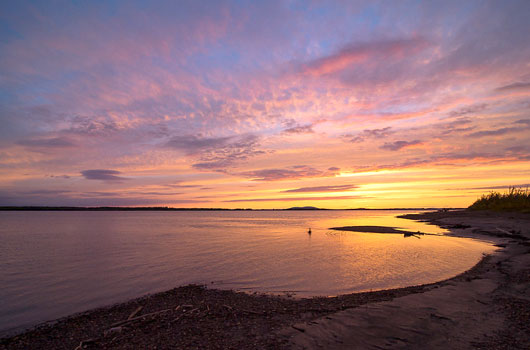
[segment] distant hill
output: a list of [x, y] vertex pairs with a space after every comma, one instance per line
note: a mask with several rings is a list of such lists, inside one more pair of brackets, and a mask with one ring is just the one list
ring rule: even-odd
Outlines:
[[323, 210], [323, 209], [311, 206], [305, 206], [303, 207], [293, 207], [286, 209], [289, 210]]

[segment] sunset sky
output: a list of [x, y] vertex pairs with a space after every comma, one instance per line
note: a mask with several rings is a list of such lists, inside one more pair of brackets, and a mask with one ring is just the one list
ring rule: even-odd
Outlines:
[[309, 205], [328, 208], [463, 207], [490, 190], [530, 184], [530, 1], [202, 1], [16, 1], [0, 3], [0, 205], [151, 206], [250, 208], [284, 208]]

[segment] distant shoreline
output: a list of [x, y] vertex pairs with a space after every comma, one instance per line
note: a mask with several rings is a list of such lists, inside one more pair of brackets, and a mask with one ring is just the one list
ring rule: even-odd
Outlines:
[[[184, 208], [162, 207], [81, 207], [58, 206], [0, 206], [0, 211], [300, 211], [343, 210], [355, 211], [356, 210], [372, 210], [376, 211], [391, 210], [399, 211], [408, 210], [424, 210], [429, 211], [442, 209], [440, 208], [361, 208], [339, 209], [333, 209], [309, 207], [298, 207], [279, 209], [263, 209], [241, 208], [229, 209], [231, 208]], [[442, 208], [445, 210], [457, 210], [463, 208]]]

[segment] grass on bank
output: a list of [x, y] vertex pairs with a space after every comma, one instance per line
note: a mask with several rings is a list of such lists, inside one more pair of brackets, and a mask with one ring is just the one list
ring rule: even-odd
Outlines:
[[525, 189], [510, 187], [506, 193], [502, 193], [494, 191], [488, 194], [484, 194], [471, 205], [467, 209], [474, 210], [482, 210], [505, 211], [530, 212], [530, 192], [528, 188]]

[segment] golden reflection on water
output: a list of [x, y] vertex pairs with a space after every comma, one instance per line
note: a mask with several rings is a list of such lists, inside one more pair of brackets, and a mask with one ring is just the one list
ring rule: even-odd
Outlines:
[[[431, 225], [426, 223], [407, 219], [397, 218], [397, 216], [403, 213], [399, 211], [394, 212], [390, 211], [368, 211], [369, 213], [365, 215], [350, 215], [322, 219], [314, 222], [314, 226], [323, 229], [332, 227], [355, 226], [382, 226], [393, 227], [409, 231], [415, 232], [419, 231], [424, 233], [443, 234], [448, 232], [447, 230], [435, 225]], [[355, 210], [351, 212], [355, 214]]]

